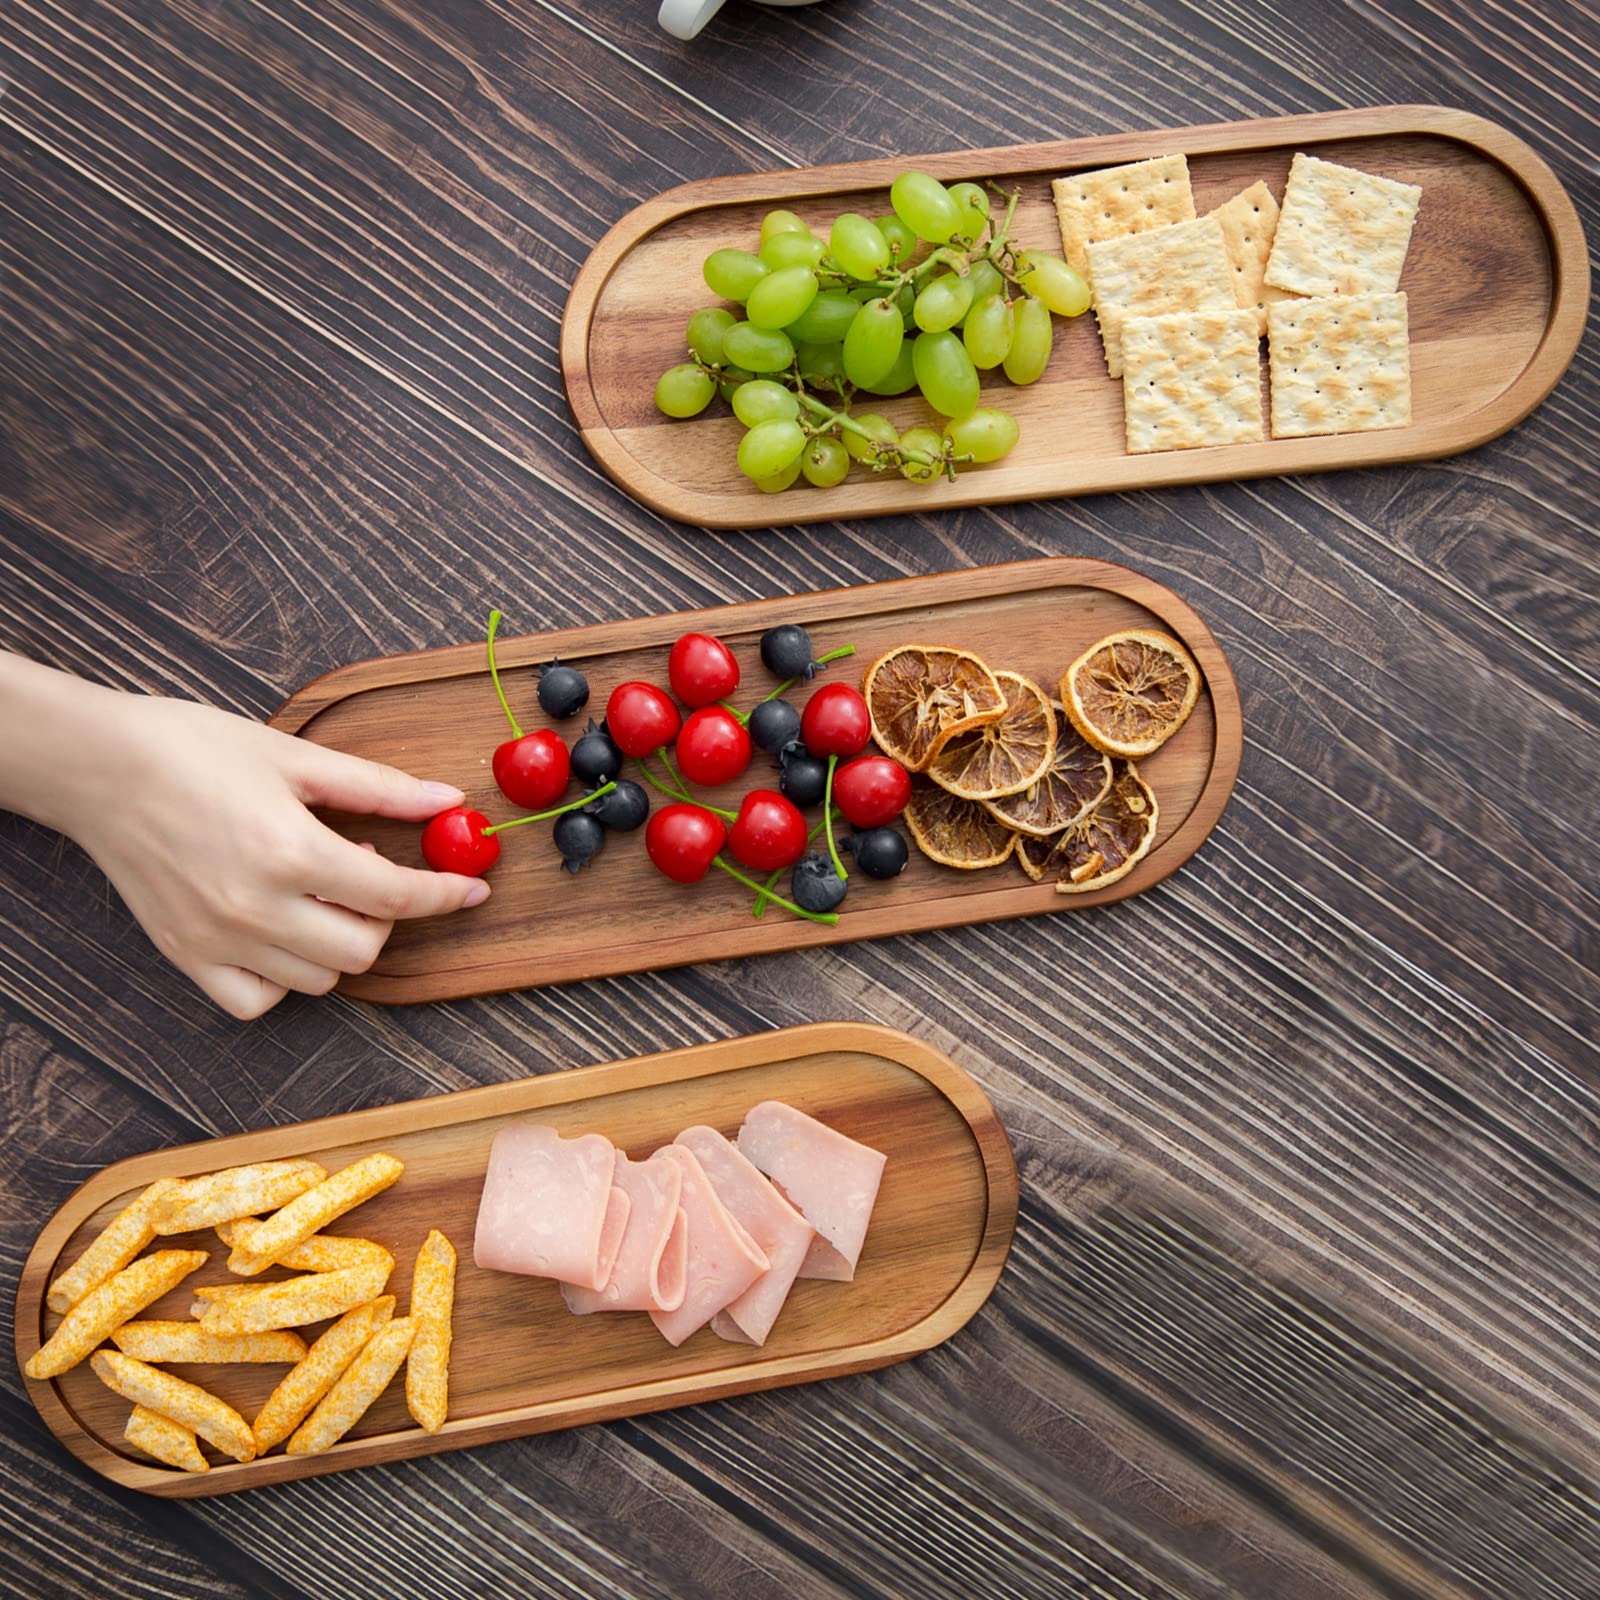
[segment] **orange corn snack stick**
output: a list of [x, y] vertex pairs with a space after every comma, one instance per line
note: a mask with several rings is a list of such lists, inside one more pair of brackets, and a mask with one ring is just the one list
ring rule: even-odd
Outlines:
[[391, 1320], [396, 1298], [388, 1294], [348, 1312], [313, 1344], [304, 1359], [280, 1382], [255, 1419], [253, 1432], [258, 1452], [263, 1454], [292, 1433], [354, 1360], [371, 1337]]
[[128, 1442], [166, 1465], [190, 1472], [206, 1472], [210, 1466], [199, 1449], [194, 1432], [141, 1405], [136, 1405], [131, 1412], [123, 1435]]
[[167, 1235], [191, 1231], [279, 1207], [314, 1186], [327, 1174], [315, 1161], [297, 1159], [245, 1165], [175, 1182], [152, 1217], [158, 1234]]
[[111, 1340], [123, 1354], [149, 1363], [294, 1364], [306, 1354], [305, 1341], [291, 1331], [270, 1331], [255, 1333], [216, 1333], [195, 1322], [153, 1320], [129, 1321], [111, 1332]]
[[151, 1184], [113, 1219], [68, 1269], [49, 1285], [46, 1298], [49, 1309], [65, 1314], [93, 1288], [129, 1264], [156, 1236], [154, 1212], [175, 1181], [164, 1179]]
[[411, 1317], [397, 1318], [374, 1335], [300, 1428], [292, 1435], [286, 1448], [292, 1454], [315, 1454], [330, 1447], [355, 1425], [390, 1382], [406, 1357], [417, 1325]]
[[430, 1231], [419, 1251], [413, 1275], [409, 1312], [417, 1327], [407, 1358], [406, 1397], [409, 1411], [418, 1424], [428, 1432], [437, 1432], [446, 1418], [448, 1407], [448, 1372], [451, 1343], [456, 1251], [438, 1229]]
[[249, 1247], [241, 1244], [234, 1248], [228, 1262], [229, 1270], [243, 1276], [257, 1275], [341, 1215], [392, 1185], [403, 1172], [403, 1163], [382, 1153], [367, 1156], [304, 1191], [263, 1222], [260, 1229], [252, 1233]]
[[246, 1333], [293, 1327], [337, 1317], [381, 1293], [393, 1267], [393, 1260], [386, 1252], [381, 1260], [328, 1273], [315, 1273], [251, 1288], [251, 1292], [214, 1300], [199, 1325], [216, 1333]]
[[153, 1366], [112, 1351], [100, 1350], [93, 1355], [90, 1365], [103, 1382], [117, 1394], [199, 1435], [224, 1453], [243, 1463], [255, 1458], [254, 1439], [242, 1417], [222, 1400], [199, 1387]]

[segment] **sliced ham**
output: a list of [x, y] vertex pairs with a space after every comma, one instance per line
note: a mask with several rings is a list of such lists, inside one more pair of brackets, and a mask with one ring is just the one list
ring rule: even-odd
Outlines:
[[741, 1224], [769, 1260], [770, 1266], [744, 1293], [712, 1317], [712, 1331], [725, 1340], [763, 1345], [775, 1322], [816, 1233], [812, 1226], [729, 1140], [710, 1126], [695, 1126], [681, 1132], [674, 1143], [694, 1154], [726, 1210]]
[[797, 1276], [845, 1281], [853, 1278], [877, 1196], [886, 1157], [782, 1102], [766, 1101], [747, 1113], [737, 1139], [738, 1151], [770, 1179], [816, 1231]]
[[521, 1123], [502, 1128], [492, 1142], [475, 1231], [474, 1258], [478, 1267], [555, 1279], [599, 1290], [610, 1275], [626, 1225], [630, 1204], [629, 1195], [612, 1183], [618, 1153], [607, 1139], [594, 1133], [567, 1140], [547, 1125]]
[[686, 1289], [683, 1301], [675, 1312], [650, 1312], [652, 1321], [668, 1342], [677, 1347], [747, 1290], [771, 1266], [766, 1255], [720, 1200], [699, 1161], [688, 1149], [674, 1144], [657, 1153], [678, 1163], [683, 1178], [679, 1204], [687, 1223]]
[[600, 1291], [564, 1282], [561, 1292], [570, 1310], [579, 1315], [602, 1311], [645, 1310], [676, 1311], [685, 1299], [687, 1256], [687, 1223], [679, 1204], [682, 1187], [682, 1170], [676, 1160], [659, 1150], [646, 1161], [634, 1162], [618, 1151], [612, 1181], [629, 1199], [627, 1223], [609, 1276]]

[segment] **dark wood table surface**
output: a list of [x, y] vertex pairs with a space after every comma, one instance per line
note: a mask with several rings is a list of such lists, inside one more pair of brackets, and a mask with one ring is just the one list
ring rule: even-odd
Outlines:
[[952, 1054], [986, 1084], [1014, 1137], [1024, 1190], [1014, 1258], [984, 1312], [946, 1347], [886, 1372], [209, 1501], [166, 1503], [111, 1490], [55, 1445], [8, 1360], [0, 1377], [0, 1593], [22, 1596], [482, 1597], [1437, 1596], [1594, 1600], [1600, 1593], [1599, 1007], [1600, 634], [1595, 555], [1600, 368], [1591, 337], [1550, 399], [1515, 432], [1466, 456], [1427, 465], [718, 537], [660, 520], [615, 491], [575, 438], [560, 387], [555, 333], [583, 256], [627, 207], [678, 181], [738, 170], [1386, 102], [1444, 101], [1499, 119], [1543, 153], [1599, 232], [1600, 20], [1587, 4], [1135, 0], [1131, 5], [839, 0], [789, 15], [735, 0], [694, 45], [662, 34], [643, 0], [0, 0], [0, 642], [105, 681], [267, 715], [297, 684], [350, 659], [474, 638], [491, 597], [531, 629], [1061, 552], [1115, 559], [1169, 583], [1210, 620], [1240, 676], [1249, 736], [1239, 787], [1217, 833], [1186, 870], [1142, 898], [1091, 912], [409, 1010], [294, 998], [252, 1026], [229, 1022], [163, 965], [81, 852], [16, 819], [0, 820], [0, 1316], [7, 1350], [17, 1272], [41, 1220], [103, 1163], [154, 1147], [818, 1018], [864, 1018], [905, 1028]]

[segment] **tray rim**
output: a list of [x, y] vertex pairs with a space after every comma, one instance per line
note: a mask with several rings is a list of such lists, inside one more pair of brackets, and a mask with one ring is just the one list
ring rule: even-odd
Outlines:
[[[669, 643], [683, 630], [747, 630], [792, 618], [797, 607], [825, 606], [833, 618], [1066, 586], [1105, 589], [1147, 608], [1178, 636], [1199, 663], [1211, 698], [1215, 727], [1209, 772], [1191, 810], [1176, 830], [1120, 881], [1099, 892], [1062, 898], [1049, 884], [999, 883], [983, 897], [950, 894], [899, 908], [863, 906], [833, 927], [790, 919], [663, 942], [655, 953], [615, 965], [583, 960], [585, 949], [552, 957], [531, 983], [521, 959], [501, 959], [446, 970], [457, 980], [442, 987], [427, 981], [433, 974], [388, 974], [375, 970], [341, 979], [338, 993], [386, 1005], [452, 999], [792, 949], [817, 947], [1023, 916], [1070, 912], [1118, 901], [1157, 885], [1187, 862], [1214, 828], [1231, 796], [1243, 755], [1243, 720], [1238, 687], [1223, 650], [1197, 612], [1164, 584], [1120, 565], [1092, 558], [1056, 556], [747, 601], [496, 640], [501, 667], [530, 666], [557, 654], [593, 657]], [[483, 646], [475, 642], [356, 662], [321, 675], [291, 696], [269, 721], [288, 733], [299, 733], [319, 714], [356, 693], [483, 672]]]
[[1019, 1205], [1017, 1169], [1009, 1138], [989, 1097], [976, 1079], [941, 1050], [900, 1030], [879, 1024], [839, 1020], [803, 1024], [518, 1079], [172, 1147], [118, 1160], [81, 1183], [46, 1222], [25, 1259], [15, 1299], [14, 1352], [19, 1371], [35, 1346], [23, 1331], [39, 1328], [47, 1282], [68, 1238], [101, 1204], [161, 1177], [207, 1171], [245, 1160], [281, 1159], [338, 1144], [380, 1141], [397, 1133], [450, 1126], [835, 1051], [871, 1054], [903, 1066], [929, 1082], [958, 1112], [978, 1148], [986, 1178], [984, 1226], [972, 1262], [946, 1298], [922, 1319], [880, 1339], [762, 1361], [758, 1357], [718, 1372], [679, 1375], [447, 1422], [435, 1435], [416, 1428], [341, 1442], [317, 1457], [269, 1455], [250, 1463], [215, 1465], [205, 1474], [188, 1474], [124, 1457], [83, 1426], [52, 1380], [22, 1379], [27, 1393], [51, 1433], [79, 1460], [118, 1485], [167, 1498], [197, 1498], [262, 1486], [874, 1369], [915, 1356], [947, 1340], [975, 1315], [995, 1287], [1010, 1251]]
[[785, 496], [780, 516], [765, 498], [693, 491], [644, 468], [603, 419], [589, 374], [588, 339], [601, 293], [624, 255], [654, 230], [690, 211], [763, 201], [793, 201], [864, 188], [884, 188], [908, 163], [947, 179], [966, 175], [980, 165], [994, 171], [1029, 172], [1125, 162], [1181, 148], [1188, 155], [1397, 134], [1429, 134], [1467, 145], [1509, 173], [1527, 195], [1543, 227], [1551, 260], [1552, 298], [1544, 331], [1530, 360], [1503, 390], [1468, 417], [1384, 431], [1280, 440], [1112, 458], [1069, 487], [986, 488], [985, 473], [973, 472], [938, 486], [917, 506], [866, 507], [843, 513], [843, 520], [985, 505], [1447, 458], [1495, 439], [1522, 421], [1556, 386], [1577, 350], [1587, 318], [1590, 270], [1584, 233], [1572, 199], [1549, 165], [1529, 144], [1503, 126], [1473, 112], [1438, 104], [1402, 103], [853, 162], [725, 175], [678, 185], [630, 209], [603, 235], [580, 267], [563, 312], [559, 344], [564, 390], [579, 433], [594, 460], [619, 488], [649, 509], [693, 527], [727, 530], [841, 520], [838, 508], [810, 503], [828, 496]]

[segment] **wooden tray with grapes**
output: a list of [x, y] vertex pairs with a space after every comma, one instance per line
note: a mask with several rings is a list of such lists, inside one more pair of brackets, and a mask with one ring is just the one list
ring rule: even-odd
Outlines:
[[[1177, 641], [1197, 668], [1198, 693], [1185, 721], [1137, 770], [1157, 810], [1144, 855], [1106, 887], [1062, 894], [1049, 876], [1033, 882], [1014, 856], [975, 871], [939, 864], [911, 843], [903, 872], [876, 880], [854, 869], [832, 925], [796, 917], [772, 904], [757, 919], [752, 891], [726, 874], [709, 870], [697, 883], [670, 882], [647, 853], [648, 828], [608, 834], [603, 849], [577, 873], [564, 871], [550, 822], [505, 831], [486, 904], [448, 917], [400, 923], [371, 971], [342, 980], [341, 992], [385, 1004], [432, 1001], [1013, 917], [1087, 909], [1140, 892], [1162, 881], [1197, 851], [1225, 808], [1240, 764], [1243, 736], [1238, 689], [1217, 641], [1192, 609], [1164, 586], [1121, 567], [1085, 559], [1054, 558], [498, 640], [498, 666], [509, 703], [525, 733], [549, 729], [571, 746], [623, 682], [668, 685], [669, 651], [688, 632], [712, 634], [731, 650], [741, 678], [728, 703], [748, 711], [778, 686], [759, 654], [762, 636], [781, 625], [801, 625], [819, 656], [853, 649], [782, 696], [800, 712], [828, 685], [861, 685], [864, 670], [887, 653], [912, 643], [971, 651], [996, 671], [1026, 675], [1052, 695], [1073, 660], [1110, 634], [1139, 629]], [[296, 693], [273, 718], [285, 732], [463, 787], [468, 804], [496, 823], [519, 814], [496, 786], [490, 759], [509, 734], [479, 642], [357, 663], [324, 676]], [[555, 721], [539, 709], [534, 669], [559, 657], [587, 678], [589, 703], [576, 715]], [[333, 816], [332, 824], [403, 864], [423, 866], [422, 832], [414, 825]], [[779, 788], [777, 759], [758, 748], [748, 769], [723, 787], [695, 788], [694, 798], [736, 810], [751, 790]], [[620, 776], [639, 781], [641, 763], [629, 758]], [[812, 826], [823, 814], [815, 804], [803, 814]], [[669, 801], [651, 791], [657, 812]]]
[[[655, 511], [708, 528], [754, 527], [1436, 458], [1472, 448], [1513, 427], [1553, 389], [1577, 347], [1587, 309], [1589, 270], [1582, 230], [1571, 200], [1543, 160], [1508, 131], [1476, 115], [1438, 106], [1390, 106], [709, 179], [676, 188], [631, 210], [598, 244], [578, 274], [564, 316], [560, 349], [569, 403], [588, 449], [619, 486]], [[998, 368], [982, 373], [981, 407], [1004, 409], [1020, 427], [1018, 441], [1005, 457], [921, 482], [853, 464], [842, 481], [822, 490], [801, 479], [783, 494], [765, 494], [738, 467], [745, 427], [721, 394], [689, 419], [664, 416], [652, 396], [662, 372], [687, 359], [686, 324], [696, 309], [722, 305], [701, 274], [707, 256], [720, 249], [756, 250], [767, 213], [791, 211], [824, 240], [841, 212], [882, 217], [895, 176], [914, 168], [948, 183], [988, 181], [1020, 195], [1010, 234], [1020, 247], [1057, 253], [1063, 247], [1050, 195], [1052, 178], [1162, 156], [1185, 155], [1200, 216], [1260, 179], [1280, 198], [1291, 159], [1298, 151], [1421, 187], [1421, 200], [1399, 284], [1409, 301], [1410, 423], [1385, 429], [1128, 454], [1122, 380], [1108, 376], [1093, 313], [1053, 319], [1053, 347], [1038, 379], [1017, 387]], [[901, 431], [939, 421], [914, 387], [895, 399], [856, 394], [852, 410], [879, 412]]]

